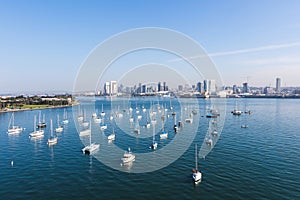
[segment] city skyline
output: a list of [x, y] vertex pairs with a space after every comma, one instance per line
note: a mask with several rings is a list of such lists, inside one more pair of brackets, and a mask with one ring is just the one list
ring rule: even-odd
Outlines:
[[85, 95], [92, 96], [96, 95], [105, 96], [121, 96], [125, 95], [142, 96], [150, 96], [155, 95], [164, 96], [164, 95], [168, 96], [173, 95], [181, 97], [186, 97], [186, 95], [189, 95], [197, 97], [210, 97], [208, 96], [217, 97], [244, 97], [246, 96], [261, 97], [264, 95], [276, 97], [298, 97], [300, 93], [300, 87], [281, 87], [281, 78], [276, 77], [276, 87], [266, 86], [262, 86], [258, 87], [249, 85], [248, 82], [243, 82], [242, 85], [222, 86], [218, 86], [215, 80], [211, 79], [207, 79], [198, 82], [191, 85], [187, 84], [178, 84], [177, 87], [170, 87], [166, 81], [152, 82], [143, 83], [139, 82], [132, 85], [128, 85], [114, 81], [109, 81], [104, 83], [103, 88], [95, 91], [80, 92], [75, 95]]
[[[141, 2], [137, 1], [115, 2], [111, 3], [102, 1], [78, 2], [72, 2], [72, 8], [68, 1], [64, 2], [44, 1], [45, 2], [34, 1], [30, 4], [26, 2], [7, 1], [2, 3], [0, 10], [0, 43], [0, 64], [1, 68], [0, 81], [0, 93], [7, 93], [50, 91], [72, 91], [75, 78], [81, 65], [93, 49], [100, 43], [111, 36], [130, 29], [146, 27], [160, 27], [178, 31], [190, 37], [201, 45], [214, 63], [222, 78], [224, 85], [229, 86], [236, 84], [241, 85], [245, 82], [252, 86], [267, 86], [276, 87], [275, 77], [281, 78], [281, 87], [300, 86], [298, 75], [300, 71], [300, 61], [299, 57], [300, 47], [300, 16], [299, 12], [300, 2], [296, 1], [268, 1], [242, 2], [230, 1], [217, 3], [200, 1], [180, 2], [162, 1]], [[167, 55], [153, 54], [156, 59], [165, 65], [182, 68], [182, 60]], [[133, 66], [124, 65], [122, 70], [109, 74], [108, 80], [117, 80]], [[142, 82], [146, 77], [141, 76], [136, 78], [135, 82]], [[189, 81], [197, 83], [197, 78], [189, 76]], [[195, 59], [199, 55], [194, 55]]]

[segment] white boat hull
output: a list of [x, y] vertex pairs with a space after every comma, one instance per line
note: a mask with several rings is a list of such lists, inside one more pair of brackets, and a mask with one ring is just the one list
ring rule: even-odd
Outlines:
[[38, 130], [29, 134], [31, 138], [32, 136], [32, 138], [35, 137], [43, 137], [44, 135], [44, 130]]

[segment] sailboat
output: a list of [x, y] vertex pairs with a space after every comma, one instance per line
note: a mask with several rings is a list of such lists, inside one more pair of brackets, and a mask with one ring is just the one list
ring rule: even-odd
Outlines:
[[157, 150], [158, 144], [155, 140], [155, 123], [153, 123], [153, 135], [151, 149], [155, 150], [156, 148]]
[[170, 100], [170, 108], [168, 109], [173, 110], [172, 102], [171, 101], [171, 97]]
[[234, 115], [238, 115], [238, 116], [242, 114], [242, 111], [237, 108], [237, 102], [235, 108], [231, 113]]
[[108, 137], [109, 142], [110, 141], [115, 140], [115, 136], [114, 129], [113, 127], [113, 131]]
[[213, 140], [210, 138], [206, 138], [206, 140], [205, 141], [208, 146], [212, 146], [213, 144]]
[[211, 135], [214, 136], [218, 136], [218, 134], [217, 130], [215, 130], [211, 132]]
[[97, 123], [101, 123], [101, 118], [99, 118], [97, 112], [98, 114], [98, 110], [96, 110], [96, 112], [92, 114], [92, 117], [94, 121], [94, 123], [99, 124]]
[[82, 150], [82, 151], [84, 154], [88, 154], [88, 155], [93, 153], [94, 152], [99, 149], [100, 145], [101, 144], [92, 143], [91, 140], [91, 122], [90, 124], [90, 136], [89, 140], [90, 138], [90, 143], [89, 145], [84, 147]]
[[103, 103], [102, 105], [102, 111], [100, 115], [102, 116], [100, 117], [104, 117], [105, 115], [105, 113], [103, 109]]
[[145, 127], [149, 129], [151, 125], [150, 126], [149, 117], [146, 113], [146, 115], [147, 121]]
[[104, 123], [104, 119], [103, 118], [101, 125], [100, 126], [100, 130], [104, 130], [107, 129], [107, 125]]
[[176, 112], [172, 112], [172, 113], [174, 124], [173, 128], [175, 133], [179, 132], [178, 131], [178, 127], [176, 123]]
[[59, 119], [59, 115], [57, 115], [57, 125], [58, 127], [54, 130], [57, 132], [62, 132], [63, 131], [63, 127], [64, 126], [60, 125]]
[[165, 131], [164, 126], [164, 120], [162, 120], [162, 131], [160, 135], [160, 139], [164, 139], [168, 138], [168, 133], [169, 132]]
[[84, 127], [88, 127], [89, 126], [89, 122], [86, 121], [86, 110], [84, 110], [83, 113], [83, 117], [82, 126]]
[[41, 110], [39, 113], [39, 123], [37, 125], [38, 128], [45, 128], [46, 127], [45, 118], [45, 114], [43, 114], [43, 121], [41, 121]]
[[43, 130], [39, 128], [39, 130], [36, 130], [37, 125], [36, 124], [36, 116], [34, 116], [34, 131], [29, 134], [31, 136], [29, 137], [36, 138], [43, 137], [44, 135], [44, 130]]
[[195, 169], [192, 169], [192, 177], [195, 183], [199, 183], [197, 182], [201, 181], [202, 177], [202, 175], [201, 171], [198, 170], [198, 162], [197, 157], [198, 159], [197, 152], [197, 144], [195, 144]]
[[68, 124], [69, 122], [67, 115], [66, 109], [64, 109], [64, 120], [61, 122], [64, 124]]
[[132, 123], [134, 122], [134, 119], [132, 115], [132, 108], [130, 106], [129, 111], [129, 116], [130, 114], [129, 122]]
[[186, 123], [192, 123], [193, 121], [192, 114], [190, 114], [189, 117], [188, 117], [185, 119]]
[[136, 125], [134, 131], [134, 133], [139, 134], [140, 134], [140, 128], [139, 123], [137, 118], [136, 123]]
[[6, 133], [11, 134], [18, 134], [22, 132], [23, 130], [23, 128], [19, 126], [15, 126], [14, 123], [14, 112], [12, 112], [11, 118], [9, 122], [8, 128], [8, 132]]
[[58, 140], [58, 137], [56, 136], [57, 135], [53, 136], [53, 128], [52, 119], [50, 119], [50, 137], [48, 138], [48, 142], [47, 143], [49, 146], [52, 145], [56, 144]]
[[104, 121], [105, 112], [103, 110], [103, 103], [102, 106], [102, 111], [100, 115], [101, 115], [101, 119], [100, 130], [102, 130], [102, 131], [108, 128], [107, 127], [107, 126]]
[[126, 152], [124, 153], [122, 158], [121, 159], [122, 163], [120, 163], [124, 165], [134, 161], [135, 159], [135, 155], [133, 154], [132, 153], [130, 149], [130, 147], [128, 147], [128, 151], [124, 151]]
[[118, 107], [116, 115], [116, 118], [122, 118], [123, 116], [124, 115], [120, 112], [119, 105]]

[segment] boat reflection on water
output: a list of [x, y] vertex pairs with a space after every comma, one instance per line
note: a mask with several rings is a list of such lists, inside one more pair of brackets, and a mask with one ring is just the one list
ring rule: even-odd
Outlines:
[[127, 172], [131, 172], [130, 171], [133, 165], [134, 160], [126, 163], [121, 163], [122, 168]]

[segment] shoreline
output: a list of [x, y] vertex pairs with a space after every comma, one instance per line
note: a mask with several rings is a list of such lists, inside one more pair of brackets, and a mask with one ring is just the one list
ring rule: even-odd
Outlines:
[[74, 103], [70, 105], [53, 106], [45, 107], [29, 108], [24, 108], [14, 109], [0, 110], [0, 113], [18, 112], [27, 111], [39, 110], [50, 109], [61, 108], [65, 108], [75, 106], [80, 104], [76, 102], [77, 103]]

